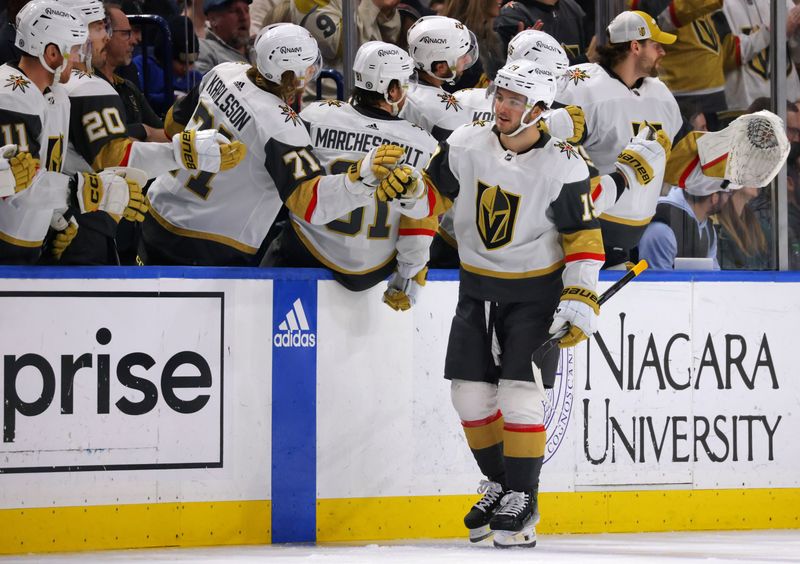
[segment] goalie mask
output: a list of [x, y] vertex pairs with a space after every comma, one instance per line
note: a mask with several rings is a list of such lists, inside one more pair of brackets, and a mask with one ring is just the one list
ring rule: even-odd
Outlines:
[[551, 67], [556, 75], [562, 75], [569, 66], [569, 60], [566, 53], [557, 40], [545, 32], [537, 30], [524, 30], [512, 38], [508, 45], [507, 62], [516, 61], [522, 59], [541, 62]]
[[[44, 68], [49, 72], [55, 75], [56, 81], [67, 64], [71, 49], [75, 46], [82, 46], [86, 44], [88, 37], [88, 29], [76, 13], [57, 2], [48, 0], [35, 0], [25, 5], [16, 16], [16, 29], [15, 46], [28, 55], [37, 57]], [[60, 51], [64, 59], [59, 68], [53, 69], [48, 66], [44, 59], [45, 48], [50, 44], [54, 44]]]
[[725, 162], [723, 178], [735, 184], [754, 187], [763, 187], [772, 181], [785, 163], [791, 147], [785, 132], [784, 124], [778, 116], [768, 111], [760, 111], [755, 113], [741, 116], [724, 129], [717, 132], [706, 133], [697, 139], [698, 153], [703, 170], [708, 175], [711, 168]]
[[487, 91], [487, 96], [494, 98], [499, 88], [505, 89], [522, 95], [526, 97], [525, 106], [519, 127], [508, 136], [517, 135], [525, 129], [533, 125], [541, 119], [541, 113], [534, 119], [529, 119], [537, 103], [544, 105], [544, 109], [548, 109], [555, 99], [557, 89], [555, 77], [552, 71], [543, 63], [526, 60], [510, 61], [498, 71], [494, 81]]
[[[479, 52], [476, 37], [466, 26], [457, 20], [442, 16], [425, 16], [416, 21], [408, 31], [408, 51], [414, 61], [416, 67], [449, 84], [454, 84], [459, 75], [469, 68], [478, 60]], [[448, 76], [444, 77], [437, 75], [434, 71], [434, 63], [445, 62], [449, 70]]]
[[298, 89], [304, 88], [306, 82], [315, 80], [321, 71], [322, 63], [321, 55], [316, 41], [307, 29], [294, 24], [286, 23], [278, 23], [266, 27], [255, 38], [256, 66], [260, 74], [273, 83], [280, 84], [283, 73], [292, 70], [298, 83]]
[[[378, 41], [370, 41], [361, 46], [357, 52], [353, 66], [355, 87], [382, 94], [385, 100], [392, 108], [392, 115], [397, 116], [400, 110], [400, 105], [406, 96], [413, 71], [413, 61], [404, 50], [394, 45]], [[388, 91], [392, 80], [397, 80], [402, 93], [401, 98], [393, 102], [390, 98]]]

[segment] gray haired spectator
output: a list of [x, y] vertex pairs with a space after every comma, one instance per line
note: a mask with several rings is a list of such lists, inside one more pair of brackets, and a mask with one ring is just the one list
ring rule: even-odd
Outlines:
[[208, 25], [205, 38], [200, 40], [200, 55], [196, 64], [196, 69], [202, 73], [206, 73], [218, 64], [225, 62], [239, 62], [250, 63], [254, 62], [252, 46], [250, 44], [250, 24], [249, 5], [252, 0], [203, 0], [203, 9]]

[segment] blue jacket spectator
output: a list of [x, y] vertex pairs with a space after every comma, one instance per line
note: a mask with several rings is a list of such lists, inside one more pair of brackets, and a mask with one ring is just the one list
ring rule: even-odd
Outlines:
[[173, 79], [171, 88], [165, 88], [165, 71], [161, 62], [167, 59], [164, 53], [157, 52], [147, 56], [146, 66], [143, 54], [137, 55], [133, 60], [139, 72], [141, 88], [147, 95], [149, 101], [157, 111], [163, 114], [172, 104], [176, 95], [183, 95], [201, 81], [202, 74], [193, 68], [199, 53], [199, 44], [191, 20], [184, 16], [172, 16], [168, 21], [172, 39], [172, 71]]

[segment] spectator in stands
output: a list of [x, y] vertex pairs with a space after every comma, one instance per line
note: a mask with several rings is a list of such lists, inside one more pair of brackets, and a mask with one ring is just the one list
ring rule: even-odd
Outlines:
[[[494, 29], [494, 22], [499, 13], [499, 5], [497, 0], [447, 0], [443, 15], [459, 20], [475, 33], [479, 47], [479, 62], [485, 77], [482, 81], [480, 77], [471, 84], [455, 85], [459, 87], [473, 87], [485, 85], [488, 81], [493, 79], [497, 70], [505, 64], [506, 53], [499, 35]], [[465, 74], [469, 74], [469, 69]]]
[[280, 2], [277, 0], [254, 0], [250, 6], [250, 16], [251, 20], [250, 31], [250, 35], [255, 36], [266, 25], [265, 21], [269, 15], [273, 13], [275, 6]]
[[16, 33], [14, 25], [17, 14], [28, 0], [8, 0], [5, 11], [7, 20], [0, 29], [0, 64], [17, 61], [20, 57], [20, 53], [14, 44]]
[[187, 17], [193, 22], [195, 34], [199, 39], [205, 39], [206, 35], [206, 17], [204, 12], [202, 9], [202, 0], [185, 0], [185, 5], [182, 14]]
[[446, 0], [431, 0], [429, 4], [430, 9], [437, 15], [444, 15], [444, 11], [446, 3]]
[[150, 99], [157, 109], [166, 111], [174, 100], [174, 95], [183, 95], [201, 81], [202, 75], [194, 69], [194, 63], [197, 59], [199, 51], [199, 42], [194, 33], [193, 22], [183, 15], [170, 18], [169, 25], [172, 41], [172, 60], [171, 64], [172, 74], [172, 86], [165, 89], [165, 74], [161, 62], [166, 60], [165, 54], [157, 51], [154, 56], [149, 56], [147, 60], [147, 68], [145, 73], [143, 55], [134, 56], [134, 63], [138, 67], [141, 78], [140, 86], [147, 92]]
[[250, 26], [249, 5], [252, 0], [203, 0], [203, 8], [208, 24], [208, 28], [205, 39], [200, 39], [200, 52], [195, 69], [204, 74], [222, 62], [235, 62], [252, 63], [254, 54], [250, 41]]
[[[291, 22], [306, 28], [317, 41], [323, 58], [324, 67], [342, 71], [342, 0], [332, 0], [328, 2], [311, 2], [303, 0], [290, 0], [290, 10]], [[401, 22], [397, 7], [401, 0], [359, 0], [356, 16], [359, 46], [369, 41], [381, 41], [396, 44], [399, 36]], [[316, 86], [308, 83], [305, 94], [306, 99], [316, 98]], [[327, 98], [335, 98], [335, 92], [327, 80], [323, 96]]]
[[[726, 99], [729, 110], [744, 113], [746, 109], [756, 98], [770, 95], [769, 36], [768, 28], [770, 24], [770, 0], [728, 0], [724, 3], [723, 11], [732, 30], [740, 39], [736, 53], [740, 64], [729, 71], [726, 77]], [[800, 77], [790, 57], [791, 51], [787, 51], [786, 86], [787, 100], [793, 102], [800, 101]], [[781, 0], [787, 3], [786, 35], [789, 40], [793, 41], [800, 30], [800, 6], [795, 6], [791, 0]], [[762, 41], [754, 40], [760, 36], [764, 37]]]
[[130, 24], [127, 17], [117, 5], [106, 4], [106, 12], [112, 27], [112, 34], [105, 49], [106, 57], [102, 65], [94, 67], [97, 74], [111, 84], [121, 97], [125, 111], [127, 131], [130, 136], [138, 140], [147, 141], [164, 142], [168, 141], [163, 131], [163, 122], [153, 110], [137, 85], [132, 82], [117, 75], [115, 71], [118, 67], [131, 64], [135, 42]]
[[499, 34], [503, 43], [503, 52], [507, 49], [509, 41], [519, 32], [525, 29], [539, 29], [556, 38], [564, 47], [573, 65], [588, 62], [587, 54], [594, 46], [593, 29], [587, 25], [586, 15], [575, 0], [516, 0], [504, 4], [494, 23], [495, 28]]
[[685, 190], [677, 187], [672, 187], [667, 196], [660, 198], [656, 209], [656, 213], [642, 235], [638, 245], [640, 259], [646, 259], [653, 269], [662, 270], [674, 269], [675, 258], [712, 258], [714, 269], [720, 269], [717, 259], [717, 235], [709, 216], [719, 212], [729, 197], [727, 181], [699, 175], [687, 184]]
[[722, 207], [716, 217], [718, 221], [718, 250], [717, 259], [722, 269], [739, 269], [756, 270], [772, 268], [773, 262], [770, 257], [768, 241], [765, 231], [757, 215], [747, 204], [759, 195], [760, 188], [745, 187], [738, 190], [733, 191], [727, 201]]

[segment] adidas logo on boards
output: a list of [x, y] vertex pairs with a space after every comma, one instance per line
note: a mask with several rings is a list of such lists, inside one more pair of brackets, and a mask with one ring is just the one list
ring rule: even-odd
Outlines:
[[380, 128], [374, 123], [367, 125], [366, 128], [375, 129], [373, 130], [377, 130]]
[[237, 90], [241, 91], [245, 84], [243, 81], [236, 81], [233, 83]]
[[301, 301], [298, 297], [293, 303], [293, 306], [286, 315], [284, 320], [278, 325], [278, 332], [274, 333], [273, 341], [274, 347], [301, 347], [306, 348], [315, 347], [316, 343], [316, 335], [311, 330]]

